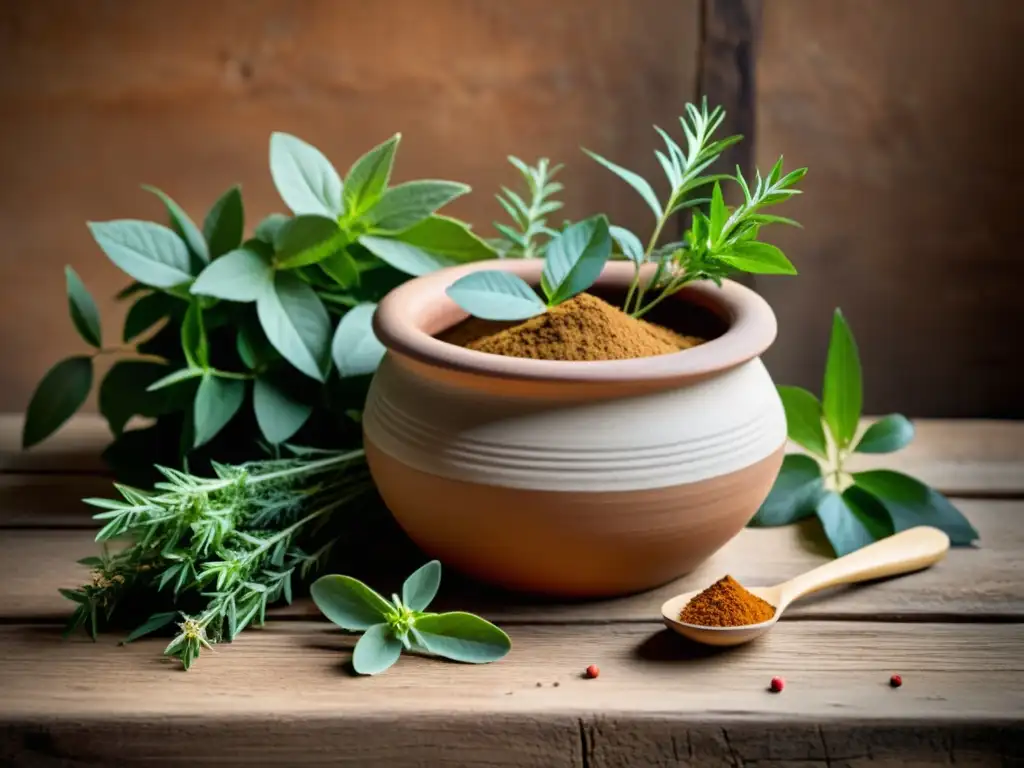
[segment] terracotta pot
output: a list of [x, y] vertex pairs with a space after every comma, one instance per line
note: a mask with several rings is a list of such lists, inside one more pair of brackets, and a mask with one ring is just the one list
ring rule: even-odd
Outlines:
[[[775, 339], [776, 319], [768, 304], [754, 292], [734, 282], [693, 284], [668, 301], [699, 303], [720, 317], [726, 332], [703, 345], [674, 354], [621, 361], [573, 362], [520, 359], [472, 351], [433, 337], [467, 317], [444, 291], [459, 276], [482, 269], [511, 270], [536, 286], [543, 266], [539, 260], [502, 260], [449, 268], [405, 283], [384, 298], [375, 315], [375, 332], [389, 350], [372, 382], [363, 418], [366, 450], [373, 478], [397, 522], [426, 553], [477, 579], [510, 589], [565, 597], [610, 596], [653, 588], [691, 571], [738, 533], [754, 514], [770, 490], [781, 464], [787, 434], [781, 400], [759, 356]], [[607, 265], [592, 292], [624, 290], [632, 277], [632, 265], [613, 261]]]

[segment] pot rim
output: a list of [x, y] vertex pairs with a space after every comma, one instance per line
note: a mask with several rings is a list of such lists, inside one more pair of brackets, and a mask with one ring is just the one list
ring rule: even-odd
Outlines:
[[[380, 302], [373, 318], [373, 329], [380, 342], [390, 351], [430, 366], [490, 377], [539, 381], [572, 381], [616, 383], [702, 377], [727, 370], [761, 355], [773, 342], [777, 333], [777, 319], [769, 304], [758, 294], [735, 281], [723, 280], [721, 288], [709, 281], [693, 282], [666, 301], [685, 300], [704, 305], [717, 313], [729, 326], [723, 335], [689, 349], [663, 355], [622, 360], [598, 361], [557, 361], [510, 357], [471, 350], [433, 337], [469, 316], [445, 292], [446, 288], [463, 275], [482, 270], [510, 271], [537, 286], [543, 266], [543, 259], [494, 259], [446, 268], [415, 278], [391, 290]], [[623, 261], [608, 261], [594, 287], [626, 288], [634, 274], [633, 264]]]

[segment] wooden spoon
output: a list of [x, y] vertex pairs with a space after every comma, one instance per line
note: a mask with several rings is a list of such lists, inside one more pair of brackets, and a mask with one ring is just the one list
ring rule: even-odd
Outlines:
[[923, 569], [941, 560], [950, 547], [949, 537], [939, 529], [927, 526], [920, 526], [903, 531], [829, 562], [776, 586], [747, 588], [751, 593], [765, 600], [777, 609], [772, 618], [762, 623], [735, 627], [708, 627], [682, 623], [678, 618], [683, 609], [701, 590], [678, 595], [666, 601], [661, 609], [665, 624], [676, 632], [694, 641], [713, 646], [731, 646], [751, 641], [772, 628], [789, 604], [803, 596], [833, 586], [853, 583], [907, 573]]

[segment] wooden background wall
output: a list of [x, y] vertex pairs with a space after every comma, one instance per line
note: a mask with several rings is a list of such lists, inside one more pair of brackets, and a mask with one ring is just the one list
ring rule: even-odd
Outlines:
[[[20, 410], [50, 363], [80, 348], [64, 310], [62, 265], [73, 264], [101, 304], [107, 338], [119, 337], [122, 316], [112, 297], [124, 280], [89, 239], [86, 220], [164, 215], [139, 184], [160, 185], [197, 218], [225, 187], [240, 181], [251, 221], [281, 207], [266, 170], [269, 132], [284, 129], [317, 144], [343, 171], [358, 154], [396, 131], [404, 132], [395, 176], [453, 178], [470, 183], [476, 192], [451, 208], [486, 233], [500, 212], [492, 192], [516, 179], [504, 156], [549, 157], [565, 164], [569, 217], [604, 209], [627, 225], [648, 227], [649, 212], [630, 189], [578, 152], [581, 144], [655, 178], [653, 123], [671, 128], [685, 101], [695, 97], [707, 53], [701, 42], [708, 0], [514, 0], [389, 0], [371, 5], [352, 1], [224, 0], [37, 0], [0, 4], [0, 222], [5, 247], [0, 262], [0, 410]], [[1017, 180], [1024, 168], [1015, 52], [1024, 29], [1024, 3], [1012, 0], [773, 0], [764, 5], [755, 95], [758, 164], [764, 167], [784, 152], [789, 166], [810, 165], [805, 197], [789, 209], [807, 228], [775, 236], [802, 270], [801, 277], [756, 280], [779, 314], [782, 336], [766, 359], [779, 382], [818, 386], [832, 307], [843, 306], [862, 345], [871, 411], [900, 409], [912, 415], [1024, 416], [1014, 334], [1024, 267], [1015, 247]]]

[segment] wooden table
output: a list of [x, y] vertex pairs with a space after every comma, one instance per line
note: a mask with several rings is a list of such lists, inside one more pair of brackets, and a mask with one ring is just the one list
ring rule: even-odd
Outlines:
[[[19, 418], [0, 418], [0, 745], [0, 763], [14, 765], [125, 765], [153, 761], [163, 765], [201, 765], [209, 762], [413, 766], [695, 766], [1024, 765], [1024, 423], [919, 421], [916, 443], [888, 461], [949, 493], [981, 533], [979, 547], [953, 550], [944, 562], [922, 573], [802, 600], [770, 635], [755, 644], [724, 653], [690, 648], [661, 627], [657, 610], [666, 595], [707, 584], [727, 572], [750, 584], [780, 581], [826, 560], [821, 538], [812, 525], [744, 531], [696, 573], [662, 589], [626, 599], [566, 605], [494, 600], [479, 592], [445, 596], [454, 605], [486, 615], [510, 632], [514, 650], [498, 664], [471, 667], [409, 656], [379, 678], [356, 678], [345, 671], [352, 640], [324, 622], [307, 602], [276, 613], [268, 625], [204, 655], [188, 674], [161, 659], [159, 639], [118, 648], [117, 637], [61, 640], [58, 633], [70, 605], [56, 590], [78, 584], [84, 574], [75, 559], [95, 553], [93, 524], [79, 497], [108, 493], [95, 453], [107, 438], [100, 420], [81, 417], [37, 451], [18, 453]], [[775, 674], [787, 680], [781, 695], [766, 690]], [[581, 673], [591, 663], [600, 665], [600, 678], [587, 681]], [[903, 675], [903, 688], [889, 687], [891, 673]]]

